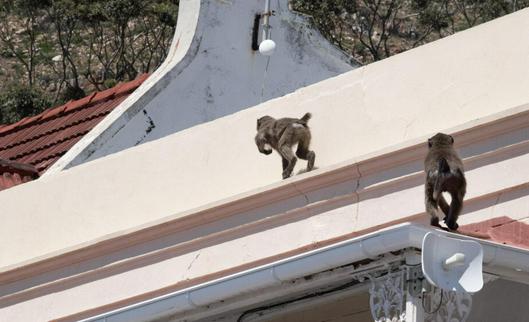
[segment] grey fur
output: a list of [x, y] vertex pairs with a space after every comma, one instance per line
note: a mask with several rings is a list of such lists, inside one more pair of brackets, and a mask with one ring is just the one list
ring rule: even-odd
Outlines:
[[[466, 191], [466, 180], [464, 174], [464, 170], [462, 161], [453, 147], [454, 139], [448, 134], [438, 133], [428, 140], [428, 144], [429, 150], [424, 162], [426, 175], [425, 192], [425, 201], [426, 211], [431, 217], [430, 221], [431, 225], [440, 227], [437, 211], [438, 205], [445, 215], [444, 220], [449, 230], [457, 230], [458, 226], [457, 221], [463, 206], [463, 201]], [[451, 204], [448, 205], [441, 192], [448, 192], [451, 196]]]
[[[257, 133], [255, 137], [256, 144], [260, 152], [267, 155], [271, 153], [273, 148], [281, 155], [283, 170], [282, 175], [283, 179], [290, 177], [297, 161], [296, 156], [304, 160], [308, 160], [307, 171], [313, 170], [315, 159], [315, 153], [309, 149], [311, 138], [310, 130], [307, 124], [311, 117], [311, 113], [306, 113], [301, 119], [291, 118], [285, 118], [275, 119], [269, 116], [263, 116], [257, 120]], [[295, 156], [292, 150], [292, 147], [298, 144]]]

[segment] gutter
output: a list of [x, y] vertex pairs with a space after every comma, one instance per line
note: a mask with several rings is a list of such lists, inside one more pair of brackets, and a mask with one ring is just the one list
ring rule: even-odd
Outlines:
[[299, 278], [366, 259], [375, 259], [382, 254], [407, 248], [421, 248], [423, 238], [428, 232], [432, 232], [453, 238], [473, 240], [479, 242], [483, 248], [483, 268], [484, 272], [515, 281], [529, 284], [529, 251], [515, 247], [503, 245], [480, 239], [447, 232], [409, 223], [406, 223], [384, 229], [275, 262], [185, 289], [86, 319], [81, 321], [89, 322], [144, 321], [171, 314], [176, 314], [210, 305], [244, 293], [255, 292]]

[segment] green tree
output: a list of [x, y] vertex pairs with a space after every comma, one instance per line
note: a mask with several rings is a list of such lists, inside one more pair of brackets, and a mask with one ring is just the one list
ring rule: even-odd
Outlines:
[[25, 76], [28, 86], [32, 88], [35, 80], [36, 66], [39, 62], [39, 53], [38, 48], [39, 37], [45, 30], [42, 28], [43, 10], [51, 4], [46, 0], [0, 0], [0, 43], [25, 69]]
[[11, 84], [0, 95], [0, 123], [13, 123], [25, 117], [34, 115], [39, 113], [52, 105], [46, 98], [44, 94], [40, 91], [27, 85]]
[[[41, 95], [53, 104], [59, 104], [67, 100], [80, 98], [94, 90], [103, 90], [119, 82], [133, 79], [140, 73], [151, 72], [163, 62], [170, 47], [177, 17], [178, 1], [174, 0], [97, 0], [91, 1], [69, 0], [0, 0], [0, 92], [5, 97], [13, 94], [11, 88], [4, 84], [15, 82], [21, 87], [31, 88], [31, 93], [23, 97], [39, 99]], [[18, 111], [39, 110], [25, 107], [20, 109], [11, 109], [7, 112], [0, 110], [3, 115], [12, 115]], [[20, 117], [27, 115], [22, 111]], [[3, 119], [15, 119], [10, 116]], [[34, 106], [41, 106], [38, 101]]]
[[85, 96], [85, 91], [81, 88], [80, 81], [80, 75], [78, 69], [80, 57], [76, 55], [77, 53], [72, 50], [74, 45], [78, 45], [81, 34], [82, 27], [80, 23], [80, 13], [84, 5], [78, 1], [70, 0], [53, 0], [52, 5], [47, 8], [47, 12], [54, 26], [56, 38], [56, 42], [60, 51], [60, 66], [58, 71], [54, 68], [55, 72], [60, 75], [59, 80], [59, 84], [57, 94], [61, 93], [63, 86], [67, 87], [62, 93], [62, 100], [78, 99]]
[[479, 24], [529, 6], [529, 0], [348, 0], [293, 0], [292, 4], [295, 9], [311, 16], [314, 24], [325, 37], [345, 51], [350, 53], [357, 61], [364, 64], [376, 61]]
[[83, 69], [86, 79], [98, 89], [104, 88], [106, 83], [110, 80], [114, 82], [133, 79], [140, 73], [149, 72], [160, 64], [167, 54], [175, 28], [178, 6], [176, 2], [168, 1], [111, 0], [109, 1], [93, 1], [84, 9], [83, 18], [84, 24], [88, 29], [88, 37], [85, 37], [83, 46], [87, 49], [87, 63]]

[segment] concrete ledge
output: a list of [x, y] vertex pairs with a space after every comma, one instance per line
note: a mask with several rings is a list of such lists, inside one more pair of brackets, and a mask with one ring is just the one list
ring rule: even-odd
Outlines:
[[[402, 176], [394, 174], [388, 177], [384, 172], [412, 162], [421, 162], [426, 152], [426, 137], [415, 140], [330, 167], [323, 168], [270, 185], [151, 222], [129, 229], [116, 232], [107, 236], [13, 265], [1, 268], [0, 283], [5, 284], [114, 252], [169, 235], [189, 230], [193, 228], [216, 222], [263, 207], [283, 202], [298, 197], [307, 200], [289, 211], [291, 215], [312, 209], [332, 209], [345, 200], [349, 203], [368, 198], [373, 195], [384, 194], [389, 190], [398, 191], [405, 186], [422, 184], [422, 169], [416, 169], [420, 172], [409, 172]], [[475, 120], [449, 130], [463, 146], [477, 145], [488, 138], [515, 131], [520, 128], [529, 126], [529, 105], [523, 105], [480, 120]], [[509, 156], [519, 150], [526, 151], [528, 144], [523, 143], [504, 148], [491, 153], [481, 155], [465, 160], [465, 164], [471, 168], [487, 159], [495, 159], [499, 154]], [[310, 194], [351, 181], [356, 182], [349, 192], [339, 194], [334, 197], [319, 197], [313, 200]], [[490, 194], [477, 196], [473, 199], [467, 199], [465, 203], [467, 207], [471, 207], [473, 203], [496, 199], [504, 190], [499, 190]], [[359, 185], [359, 179], [379, 174], [388, 179], [377, 179], [370, 185]], [[399, 218], [398, 223], [424, 217], [423, 212]], [[522, 190], [526, 185], [519, 185]], [[396, 223], [391, 220], [386, 223]]]

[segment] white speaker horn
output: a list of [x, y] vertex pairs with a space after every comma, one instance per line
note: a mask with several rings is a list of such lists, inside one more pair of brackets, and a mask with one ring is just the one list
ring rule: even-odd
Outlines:
[[469, 240], [462, 240], [443, 236], [430, 232], [424, 236], [422, 244], [422, 267], [423, 273], [426, 278], [431, 284], [444, 290], [470, 293], [474, 293], [480, 290], [483, 286], [483, 275], [482, 271], [483, 251], [482, 246], [477, 242]]

